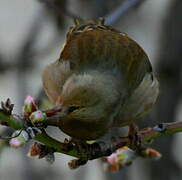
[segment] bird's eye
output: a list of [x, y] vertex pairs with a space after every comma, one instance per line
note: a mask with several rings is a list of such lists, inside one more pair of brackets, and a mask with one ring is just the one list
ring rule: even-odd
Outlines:
[[68, 108], [68, 113], [70, 113], [80, 108], [78, 107], [80, 106], [72, 106]]

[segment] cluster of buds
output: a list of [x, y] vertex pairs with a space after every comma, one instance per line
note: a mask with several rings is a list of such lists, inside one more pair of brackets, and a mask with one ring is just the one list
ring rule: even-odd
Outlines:
[[[32, 96], [28, 95], [25, 100], [24, 103], [23, 110], [23, 114], [25, 118], [25, 119], [29, 119], [31, 121], [32, 125], [36, 124], [40, 124], [47, 118], [46, 113], [43, 112], [39, 110], [38, 109], [34, 100]], [[27, 131], [23, 130], [18, 130], [16, 131], [12, 134], [12, 138], [9, 143], [10, 143], [10, 146], [15, 147], [15, 148], [20, 147], [24, 145], [28, 142], [29, 139], [34, 138], [37, 133], [41, 133], [41, 132], [38, 128], [34, 127], [30, 127], [25, 130]]]
[[29, 118], [31, 121], [33, 125], [38, 123], [42, 124], [40, 123], [42, 122], [47, 118], [46, 113], [43, 112], [39, 110], [38, 109], [32, 96], [28, 95], [25, 100], [24, 102], [23, 111], [24, 117]]

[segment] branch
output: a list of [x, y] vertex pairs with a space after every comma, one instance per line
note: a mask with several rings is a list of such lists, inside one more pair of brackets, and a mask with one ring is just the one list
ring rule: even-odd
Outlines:
[[182, 132], [182, 123], [180, 120], [179, 122], [163, 123], [162, 123], [158, 125], [153, 128], [149, 128], [145, 130], [145, 129], [140, 131], [141, 136], [144, 142], [148, 142], [162, 136], [173, 134], [177, 133]]
[[108, 14], [105, 18], [105, 20], [106, 24], [111, 25], [117, 22], [119, 18], [126, 14], [128, 11], [137, 6], [142, 2], [144, 1], [142, 0], [127, 0], [123, 3], [120, 3], [122, 4], [118, 7], [112, 12]]
[[[143, 150], [144, 145], [149, 143], [150, 141], [162, 136], [182, 132], [182, 122], [174, 122], [172, 123], [168, 123], [160, 124], [152, 128], [146, 128], [136, 132], [133, 137], [128, 136], [126, 137], [118, 137], [114, 139], [106, 141], [108, 142], [100, 141], [96, 142], [92, 144], [77, 144], [73, 142], [61, 142], [51, 137], [46, 133], [45, 128], [41, 128], [41, 133], [37, 133], [33, 139], [56, 152], [66, 154], [80, 159], [71, 162], [70, 166], [74, 168], [84, 164], [89, 160], [91, 160], [103, 157], [108, 156], [114, 152], [121, 147], [126, 146], [134, 150], [138, 151]], [[13, 107], [10, 102], [6, 102], [0, 110], [0, 120], [1, 124], [16, 129], [16, 130], [23, 129], [26, 131], [28, 126], [26, 122], [27, 120], [27, 115], [24, 111], [24, 117], [20, 119], [20, 116], [11, 114], [12, 109], [7, 106]], [[46, 111], [48, 115], [54, 114], [60, 110], [58, 106]], [[34, 111], [32, 114], [36, 115], [34, 114], [41, 111], [36, 111], [35, 104], [31, 103], [29, 104]], [[26, 142], [33, 138], [29, 135]], [[34, 128], [31, 123], [29, 121], [29, 127]], [[25, 104], [24, 109], [31, 107]]]

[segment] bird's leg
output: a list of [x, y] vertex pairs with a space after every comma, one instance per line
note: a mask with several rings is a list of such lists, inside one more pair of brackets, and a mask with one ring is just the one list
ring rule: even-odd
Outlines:
[[138, 131], [138, 126], [134, 123], [130, 123], [132, 124], [129, 124], [128, 136], [130, 137], [131, 135], [131, 137], [135, 135]]
[[140, 137], [138, 135], [138, 130], [139, 132], [138, 127], [135, 123], [132, 123], [129, 125], [128, 136], [130, 138], [131, 142], [131, 146], [136, 147], [140, 146], [141, 148], [142, 145]]

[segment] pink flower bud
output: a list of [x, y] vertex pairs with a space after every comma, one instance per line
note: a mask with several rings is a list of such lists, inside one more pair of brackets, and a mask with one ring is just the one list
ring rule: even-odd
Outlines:
[[108, 164], [106, 168], [108, 169], [106, 170], [116, 171], [123, 167], [124, 166], [126, 166], [132, 163], [132, 162], [136, 157], [136, 153], [132, 150], [126, 146], [120, 148], [115, 152], [110, 155], [111, 156], [106, 157], [106, 160]]
[[17, 148], [21, 146], [21, 143], [18, 138], [15, 138], [11, 139], [9, 143], [11, 147]]
[[44, 121], [44, 119], [45, 121], [47, 117], [45, 112], [44, 114], [43, 112], [39, 110], [34, 112], [30, 115], [30, 119], [33, 124], [40, 123]]
[[113, 164], [117, 163], [117, 154], [116, 153], [112, 153], [110, 156], [106, 157], [107, 161], [111, 164]]
[[26, 143], [29, 139], [29, 137], [26, 131], [23, 130], [19, 136], [17, 136], [20, 132], [20, 130], [16, 131], [12, 134], [12, 137], [16, 136], [18, 137], [12, 138], [9, 142], [10, 146], [16, 148], [20, 147], [26, 144]]
[[24, 115], [29, 117], [31, 113], [37, 110], [37, 107], [34, 100], [32, 96], [28, 95], [25, 100], [24, 102], [23, 111]]
[[134, 151], [126, 146], [125, 146], [121, 148], [120, 148], [116, 151], [118, 162], [121, 166], [125, 166], [131, 164], [134, 159], [136, 158], [136, 154], [135, 151]]

